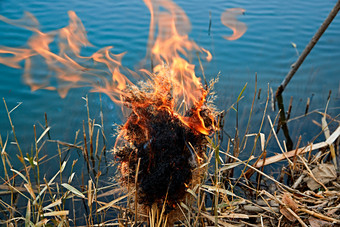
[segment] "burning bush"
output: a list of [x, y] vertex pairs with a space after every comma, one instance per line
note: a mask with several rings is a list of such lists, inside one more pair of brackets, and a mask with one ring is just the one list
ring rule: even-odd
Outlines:
[[159, 74], [151, 80], [141, 85], [141, 89], [134, 86], [128, 89], [124, 98], [124, 104], [132, 110], [126, 122], [121, 128], [120, 133], [117, 140], [119, 144], [115, 149], [115, 154], [120, 164], [121, 179], [124, 184], [132, 187], [136, 187], [138, 194], [137, 199], [139, 203], [150, 207], [151, 205], [156, 203], [161, 207], [165, 201], [167, 212], [176, 207], [176, 204], [185, 197], [186, 192], [186, 188], [190, 186], [193, 179], [198, 177], [193, 176], [193, 171], [204, 159], [207, 141], [205, 137], [210, 134], [215, 130], [215, 115], [214, 108], [206, 104], [206, 98], [209, 88], [202, 89], [202, 96], [200, 101], [192, 105], [193, 106], [182, 114], [175, 110], [175, 101], [172, 94], [173, 87], [168, 76]]

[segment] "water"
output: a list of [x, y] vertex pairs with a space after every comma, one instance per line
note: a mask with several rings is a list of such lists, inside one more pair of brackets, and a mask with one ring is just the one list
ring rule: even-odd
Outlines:
[[[220, 110], [227, 110], [235, 100], [245, 84], [249, 83], [239, 107], [240, 128], [245, 128], [247, 121], [255, 86], [255, 72], [258, 76], [257, 87], [262, 89], [261, 99], [255, 101], [255, 108], [250, 132], [257, 132], [263, 113], [268, 85], [275, 91], [297, 58], [297, 52], [300, 54], [332, 8], [336, 1], [283, 1], [273, 0], [269, 2], [263, 0], [254, 2], [245, 0], [233, 1], [214, 0], [210, 1], [189, 1], [177, 0], [177, 4], [184, 9], [192, 23], [191, 39], [212, 52], [213, 58], [212, 62], [202, 64], [209, 79], [213, 78], [220, 72], [220, 79], [216, 87], [218, 97], [215, 103]], [[145, 57], [148, 34], [150, 13], [142, 1], [88, 1], [72, 0], [47, 1], [35, 0], [30, 1], [14, 0], [0, 1], [0, 15], [13, 19], [20, 18], [26, 10], [37, 17], [44, 32], [61, 28], [68, 24], [67, 10], [75, 11], [87, 30], [89, 40], [97, 49], [113, 44], [115, 53], [127, 51], [122, 63], [129, 68], [138, 68], [140, 60]], [[86, 119], [85, 101], [81, 98], [88, 94], [89, 89], [83, 88], [73, 89], [64, 100], [54, 91], [40, 90], [31, 92], [29, 87], [22, 82], [22, 69], [13, 69], [0, 64], [0, 97], [4, 97], [9, 108], [15, 107], [19, 101], [23, 103], [11, 114], [19, 140], [25, 149], [29, 149], [33, 140], [33, 124], [37, 125], [40, 131], [39, 123], [44, 124], [44, 113], [47, 113], [49, 122], [52, 127], [51, 134], [54, 139], [72, 142], [76, 131], [82, 128], [82, 121]], [[307, 58], [284, 92], [284, 102], [287, 107], [289, 99], [293, 95], [293, 103], [292, 118], [304, 114], [307, 98], [311, 98], [310, 110], [324, 110], [329, 90], [333, 91], [328, 112], [333, 116], [339, 114], [340, 100], [340, 66], [340, 16], [336, 18]], [[248, 29], [243, 37], [235, 41], [227, 41], [221, 37], [232, 33], [221, 24], [220, 16], [226, 8], [240, 7], [246, 10], [245, 14], [238, 19], [247, 24]], [[294, 143], [301, 134], [303, 138], [302, 146], [308, 143], [321, 129], [310, 123], [313, 118], [320, 122], [321, 115], [315, 114], [301, 121], [288, 124]], [[19, 47], [25, 44], [30, 33], [22, 29], [0, 22], [0, 45]], [[113, 123], [122, 123], [120, 109], [104, 95], [103, 104], [105, 131], [108, 135], [114, 133]], [[3, 139], [11, 130], [3, 104], [0, 104], [0, 132]], [[99, 118], [99, 95], [89, 94], [92, 117]], [[235, 126], [235, 113], [231, 111], [227, 114], [226, 131], [233, 135]], [[269, 108], [267, 113], [274, 119], [277, 110], [273, 111]], [[208, 35], [209, 13], [211, 11], [211, 33]], [[268, 122], [266, 121], [263, 131], [268, 132]], [[114, 144], [113, 138], [109, 138], [109, 147]], [[37, 69], [37, 73], [43, 74], [46, 72]], [[9, 145], [9, 149], [14, 149], [14, 145]], [[291, 44], [296, 43], [296, 50]], [[284, 138], [280, 132], [279, 137]]]

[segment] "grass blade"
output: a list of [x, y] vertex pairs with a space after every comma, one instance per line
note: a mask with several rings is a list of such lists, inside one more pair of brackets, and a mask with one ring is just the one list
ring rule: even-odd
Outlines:
[[23, 174], [18, 171], [14, 169], [11, 169], [11, 171], [17, 174], [28, 184], [29, 184], [28, 180], [27, 179]]
[[60, 185], [62, 185], [62, 186], [74, 194], [77, 195], [82, 198], [86, 198], [85, 197], [82, 193], [72, 186], [66, 183], [64, 183]]

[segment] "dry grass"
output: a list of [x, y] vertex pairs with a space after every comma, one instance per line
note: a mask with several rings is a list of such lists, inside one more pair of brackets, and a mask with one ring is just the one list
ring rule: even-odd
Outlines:
[[[340, 224], [340, 185], [336, 160], [339, 160], [339, 115], [332, 118], [327, 113], [327, 109], [323, 112], [313, 112], [322, 116], [320, 135], [324, 134], [326, 141], [319, 143], [310, 142], [308, 146], [299, 146], [301, 139], [297, 141], [296, 148], [288, 152], [284, 141], [279, 141], [274, 127], [278, 124], [278, 117], [271, 119], [267, 114], [267, 108], [270, 104], [269, 88], [260, 128], [250, 134], [254, 102], [258, 95], [255, 88], [254, 97], [246, 128], [241, 135], [238, 126], [238, 108], [246, 85], [234, 104], [224, 114], [230, 111], [236, 111], [236, 131], [233, 137], [228, 136], [226, 141], [222, 144], [223, 130], [208, 138], [209, 147], [206, 153], [207, 162], [193, 170], [200, 172], [201, 179], [189, 187], [185, 199], [177, 205], [177, 210], [166, 215], [163, 206], [153, 206], [147, 209], [135, 201], [136, 191], [122, 188], [113, 180], [109, 180], [103, 171], [116, 168], [107, 165], [106, 156], [106, 137], [102, 126], [103, 118], [98, 124], [90, 117], [88, 103], [85, 97], [88, 115], [81, 131], [78, 130], [73, 143], [51, 140], [49, 133], [51, 128], [47, 123], [47, 116], [42, 130], [33, 128], [35, 137], [31, 151], [27, 153], [21, 149], [10, 114], [17, 108], [9, 110], [4, 102], [13, 134], [13, 138], [0, 138], [2, 168], [0, 190], [0, 224], [6, 226], [137, 226], [163, 226], [167, 225], [190, 226], [321, 226]], [[263, 167], [283, 160], [286, 164], [279, 173], [272, 175], [265, 172]], [[58, 163], [59, 167], [57, 172], [48, 174], [42, 172], [41, 166], [47, 163]], [[13, 167], [12, 161], [15, 157], [9, 147], [9, 143], [15, 143], [18, 157], [22, 168]], [[56, 146], [56, 155], [52, 157], [42, 155], [45, 148], [50, 142]], [[268, 148], [271, 140], [276, 142], [278, 154], [267, 158]], [[243, 161], [239, 156], [248, 146], [252, 146], [249, 158]], [[84, 162], [86, 170], [78, 177], [79, 172], [74, 169], [77, 162]], [[69, 152], [77, 152], [81, 154], [79, 160], [72, 160], [65, 158]], [[265, 122], [271, 124], [271, 130], [264, 133], [263, 126]], [[329, 129], [330, 125], [338, 125], [333, 133]], [[223, 126], [223, 113], [218, 123]]]

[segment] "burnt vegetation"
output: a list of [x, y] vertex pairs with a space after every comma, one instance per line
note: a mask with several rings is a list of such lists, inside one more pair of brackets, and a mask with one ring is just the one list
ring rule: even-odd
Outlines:
[[173, 103], [171, 95], [171, 90], [165, 86], [163, 95], [144, 90], [136, 90], [136, 88], [131, 88], [131, 90], [125, 98], [126, 105], [133, 109], [125, 124], [121, 129], [123, 145], [116, 147], [115, 155], [120, 164], [121, 180], [123, 184], [136, 187], [138, 203], [151, 207], [155, 203], [161, 207], [166, 202], [166, 212], [173, 210], [178, 202], [185, 198], [186, 188], [190, 187], [193, 177], [193, 171], [197, 166], [203, 162], [207, 144], [206, 135], [198, 131], [190, 125], [201, 120], [206, 128], [212, 128], [214, 124], [212, 110], [206, 105], [195, 104], [184, 114], [183, 118], [192, 123], [186, 124], [181, 120], [181, 116], [172, 109]]

